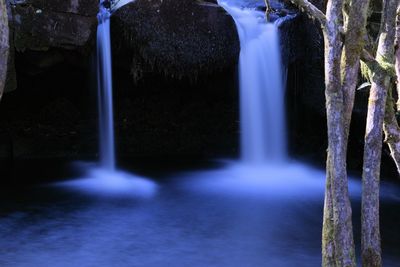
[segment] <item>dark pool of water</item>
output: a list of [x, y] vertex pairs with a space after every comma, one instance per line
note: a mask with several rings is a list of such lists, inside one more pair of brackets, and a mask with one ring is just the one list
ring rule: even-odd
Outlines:
[[[166, 172], [163, 178], [159, 171], [157, 191], [151, 196], [119, 194], [108, 195], [86, 188], [82, 190], [66, 186], [36, 186], [28, 188], [3, 190], [0, 199], [0, 267], [37, 266], [71, 267], [82, 266], [202, 266], [236, 266], [245, 267], [272, 266], [320, 266], [320, 242], [323, 200], [323, 183], [316, 177], [318, 188], [313, 184], [302, 187], [295, 184], [289, 194], [277, 193], [290, 185], [279, 186], [275, 183], [258, 184], [254, 187], [239, 183], [233, 183], [231, 190], [226, 177], [221, 177], [226, 189], [217, 183], [219, 190], [230, 191], [226, 194], [212, 189], [215, 184], [201, 182], [211, 179], [217, 180], [219, 176], [229, 176], [238, 171], [234, 168], [228, 171], [224, 169], [176, 174]], [[391, 195], [382, 201], [382, 229], [385, 266], [400, 266], [400, 210], [399, 191], [395, 186], [390, 190], [385, 190], [384, 194]], [[359, 196], [353, 196], [355, 232], [359, 232]], [[271, 192], [264, 195], [254, 189], [267, 186]]]

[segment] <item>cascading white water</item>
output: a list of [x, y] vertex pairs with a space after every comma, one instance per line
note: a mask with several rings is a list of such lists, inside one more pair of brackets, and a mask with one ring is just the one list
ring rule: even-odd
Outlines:
[[157, 187], [155, 183], [144, 178], [117, 170], [115, 162], [114, 127], [113, 114], [112, 73], [110, 30], [110, 16], [112, 11], [116, 9], [116, 2], [105, 2], [108, 0], [100, 0], [100, 10], [98, 14], [97, 45], [97, 71], [98, 93], [99, 125], [100, 168], [93, 168], [93, 166], [84, 164], [78, 166], [88, 172], [80, 179], [58, 183], [58, 185], [84, 191], [86, 193], [100, 194], [103, 196], [116, 196], [149, 197], [153, 196], [156, 192]]
[[240, 40], [241, 49], [239, 63], [240, 99], [241, 141], [241, 149], [242, 159], [245, 163], [254, 164], [261, 164], [275, 162], [283, 162], [286, 157], [286, 139], [284, 105], [284, 92], [282, 80], [281, 63], [279, 44], [279, 37], [277, 28], [274, 24], [266, 23], [264, 13], [254, 9], [244, 8], [240, 8], [240, 1], [233, 1], [219, 0], [219, 4], [234, 18], [237, 28]]
[[98, 94], [99, 123], [100, 161], [102, 167], [111, 170], [115, 170], [115, 150], [114, 139], [113, 106], [112, 79], [110, 33], [110, 13], [100, 2], [100, 9], [98, 15], [97, 44], [97, 60]]

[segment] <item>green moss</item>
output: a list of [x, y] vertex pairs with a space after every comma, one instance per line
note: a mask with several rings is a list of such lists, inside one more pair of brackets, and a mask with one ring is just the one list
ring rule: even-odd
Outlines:
[[392, 77], [394, 77], [396, 76], [395, 65], [393, 62], [393, 57], [389, 58], [386, 58], [382, 56], [379, 56], [377, 60], [379, 64], [379, 65], [382, 69], [384, 71], [389, 75]]
[[362, 61], [360, 66], [361, 70], [361, 74], [364, 79], [370, 81], [372, 80], [372, 73], [370, 69], [367, 64], [366, 64], [363, 62]]

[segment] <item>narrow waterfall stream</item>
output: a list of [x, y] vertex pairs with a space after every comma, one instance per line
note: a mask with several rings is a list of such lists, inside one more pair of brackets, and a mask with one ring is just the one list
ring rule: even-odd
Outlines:
[[112, 76], [112, 69], [110, 37], [110, 12], [101, 3], [98, 15], [97, 44], [97, 66], [98, 98], [99, 120], [99, 149], [101, 167], [111, 170], [115, 170], [115, 155], [114, 132], [113, 109]]
[[219, 0], [219, 4], [234, 18], [240, 39], [241, 49], [239, 63], [240, 101], [241, 141], [241, 151], [242, 159], [245, 163], [256, 164], [263, 164], [267, 162], [281, 162], [285, 160], [286, 156], [286, 138], [284, 108], [284, 90], [282, 80], [281, 64], [279, 43], [279, 37], [277, 27], [271, 23], [265, 23], [265, 17], [263, 13], [253, 9], [245, 9], [241, 8], [234, 3], [232, 4], [225, 0]]
[[116, 166], [114, 131], [113, 104], [112, 67], [111, 42], [110, 29], [110, 17], [113, 11], [132, 1], [115, 1], [101, 0], [99, 6], [97, 36], [97, 78], [99, 125], [99, 152], [100, 162], [99, 167], [93, 167], [93, 164], [82, 163], [77, 165], [83, 169], [85, 176], [75, 180], [58, 183], [58, 185], [65, 187], [70, 187], [84, 192], [106, 195], [121, 195], [146, 197], [150, 197], [155, 194], [157, 187], [154, 182], [142, 177], [129, 173], [118, 170]]

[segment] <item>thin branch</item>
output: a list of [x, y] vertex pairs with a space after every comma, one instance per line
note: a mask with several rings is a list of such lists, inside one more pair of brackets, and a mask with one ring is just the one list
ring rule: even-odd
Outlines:
[[273, 11], [270, 3], [270, 0], [264, 0], [265, 2], [266, 9], [265, 14], [267, 22], [268, 21], [270, 21], [270, 13], [274, 12]]
[[323, 27], [325, 27], [327, 21], [326, 18], [325, 14], [318, 8], [307, 0], [290, 0], [292, 3], [299, 7], [299, 9], [306, 12], [312, 17], [318, 20]]

